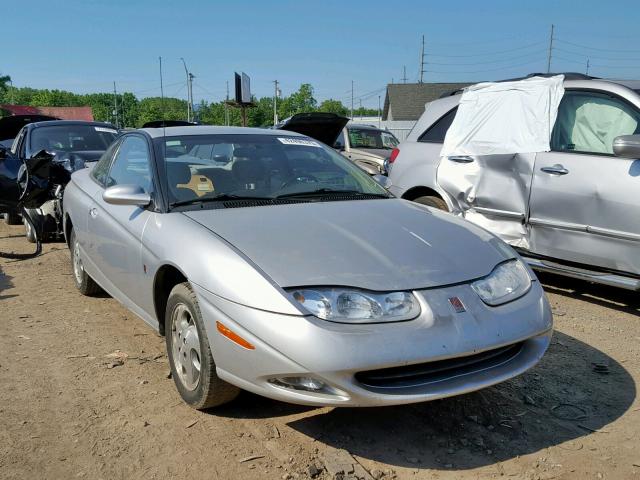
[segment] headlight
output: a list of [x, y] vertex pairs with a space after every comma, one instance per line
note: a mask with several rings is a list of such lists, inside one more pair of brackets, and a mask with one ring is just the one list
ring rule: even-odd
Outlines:
[[300, 288], [289, 290], [295, 300], [314, 315], [322, 319], [336, 322], [349, 323], [367, 323], [390, 322], [407, 320], [417, 317], [420, 313], [419, 303], [411, 292], [401, 292], [379, 293], [353, 289], [333, 288]]
[[500, 264], [486, 277], [471, 284], [472, 288], [481, 298], [487, 304], [493, 306], [503, 304], [520, 297], [526, 293], [531, 287], [531, 279], [527, 270], [520, 260], [512, 260]]

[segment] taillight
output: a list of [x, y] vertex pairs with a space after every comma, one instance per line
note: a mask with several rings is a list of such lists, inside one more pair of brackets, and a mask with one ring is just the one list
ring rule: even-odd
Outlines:
[[394, 148], [389, 158], [389, 163], [394, 163], [394, 162], [399, 154], [400, 152], [399, 148]]

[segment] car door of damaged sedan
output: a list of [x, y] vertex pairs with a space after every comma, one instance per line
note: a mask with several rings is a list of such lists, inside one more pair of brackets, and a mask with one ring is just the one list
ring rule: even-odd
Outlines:
[[[107, 204], [103, 198], [104, 188], [99, 188], [94, 195], [88, 221], [89, 234], [92, 239], [89, 255], [94, 261], [103, 278], [108, 284], [107, 289], [118, 291], [123, 295], [125, 304], [127, 299], [139, 308], [141, 299], [145, 290], [144, 282], [145, 278], [143, 265], [141, 259], [141, 237], [146, 223], [154, 213], [147, 209], [136, 206]], [[136, 185], [141, 187], [147, 192], [151, 194], [153, 187], [150, 151], [146, 139], [142, 136], [133, 134], [124, 138], [113, 160], [106, 183], [107, 188], [116, 185]]]
[[618, 157], [613, 154], [612, 142], [616, 136], [640, 133], [640, 108], [610, 93], [574, 90], [566, 92], [559, 109], [558, 117], [551, 139], [551, 152], [538, 153], [536, 157], [530, 204], [531, 251], [538, 254], [619, 271], [640, 274], [640, 221], [640, 160]]

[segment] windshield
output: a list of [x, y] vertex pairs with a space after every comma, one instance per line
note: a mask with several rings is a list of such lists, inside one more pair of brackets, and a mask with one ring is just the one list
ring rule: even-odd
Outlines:
[[298, 197], [330, 197], [340, 193], [340, 199], [370, 197], [389, 197], [388, 193], [366, 173], [333, 150], [316, 141], [305, 137], [246, 134], [230, 135], [199, 135], [164, 137], [156, 141], [156, 149], [160, 157], [165, 156], [164, 168], [170, 205], [210, 202], [233, 199], [258, 199], [269, 200]]
[[70, 125], [45, 126], [34, 128], [31, 134], [30, 145], [31, 152], [35, 153], [41, 150], [54, 151], [66, 151], [70, 152], [85, 151], [105, 151], [117, 136], [117, 130], [97, 125], [70, 124]]
[[399, 142], [395, 136], [389, 132], [375, 129], [368, 129], [348, 128], [349, 140], [351, 148], [387, 149], [392, 150], [397, 146]]

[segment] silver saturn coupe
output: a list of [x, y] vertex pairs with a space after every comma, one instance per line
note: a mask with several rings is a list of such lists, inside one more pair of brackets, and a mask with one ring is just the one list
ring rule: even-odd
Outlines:
[[87, 296], [102, 288], [166, 337], [167, 350], [174, 382], [184, 401], [198, 410], [231, 401], [241, 389], [292, 403], [341, 406], [375, 406], [427, 401], [484, 388], [521, 374], [539, 361], [550, 343], [553, 317], [539, 281], [517, 254], [497, 237], [468, 222], [415, 203], [393, 197], [370, 176], [326, 145], [294, 132], [241, 128], [193, 126], [139, 129], [121, 136], [94, 166], [75, 172], [64, 193], [64, 231], [70, 248], [75, 284]]

